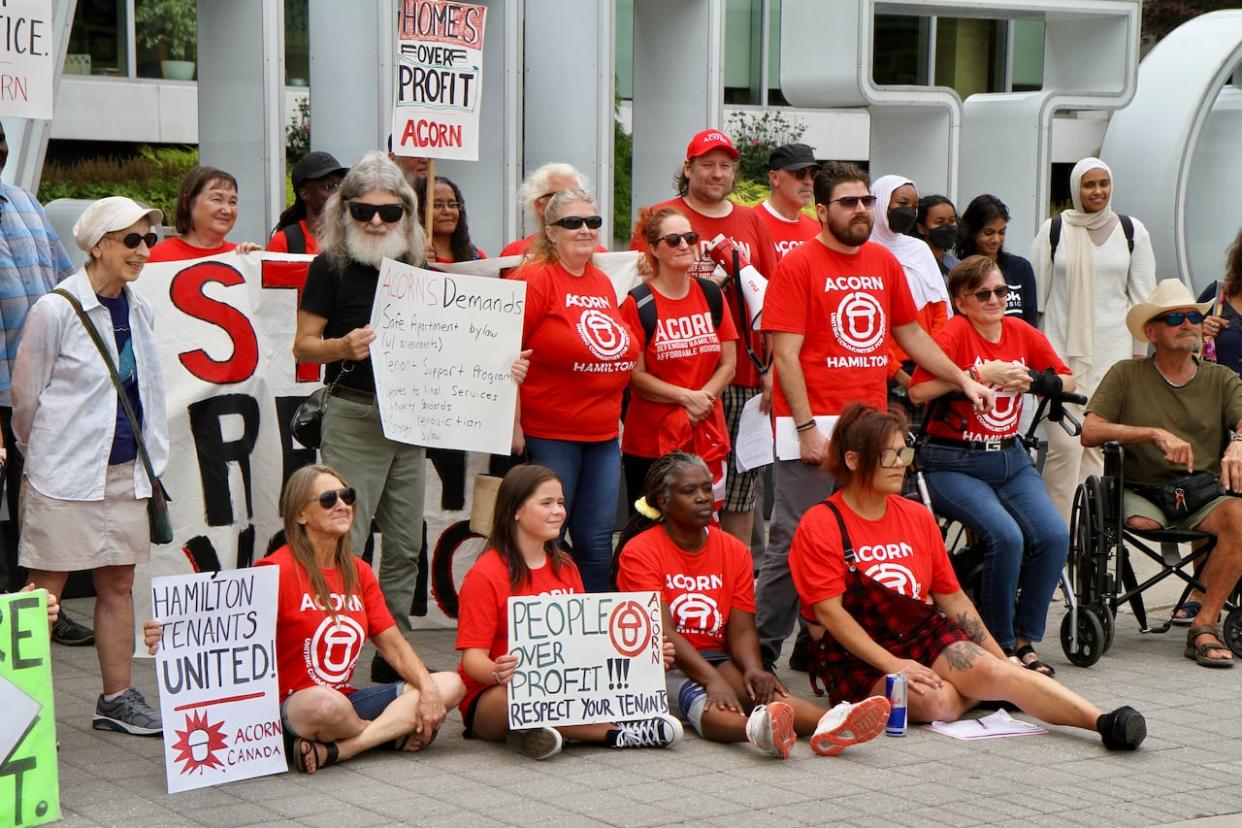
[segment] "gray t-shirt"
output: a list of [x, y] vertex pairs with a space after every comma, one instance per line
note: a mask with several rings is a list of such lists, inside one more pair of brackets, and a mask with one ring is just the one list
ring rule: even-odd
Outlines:
[[[1090, 398], [1087, 410], [1112, 423], [1129, 426], [1162, 428], [1189, 442], [1193, 452], [1195, 471], [1208, 471], [1219, 476], [1221, 458], [1231, 430], [1242, 420], [1242, 379], [1229, 368], [1210, 362], [1199, 361], [1196, 376], [1180, 388], [1171, 387], [1156, 369], [1153, 358], [1124, 360], [1113, 365]], [[1127, 483], [1159, 485], [1188, 474], [1186, 468], [1168, 463], [1156, 443], [1129, 443], [1125, 448], [1124, 472]]]

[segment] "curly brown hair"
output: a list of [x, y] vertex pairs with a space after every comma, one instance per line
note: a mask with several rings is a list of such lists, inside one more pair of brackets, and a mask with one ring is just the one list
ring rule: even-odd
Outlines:
[[665, 220], [673, 216], [679, 216], [688, 219], [682, 211], [671, 207], [655, 210], [651, 207], [644, 207], [639, 211], [636, 227], [636, 233], [641, 235], [647, 246], [643, 253], [643, 259], [647, 266], [646, 272], [654, 275], [659, 273], [659, 263], [654, 254], [654, 249], [664, 234], [661, 229]]

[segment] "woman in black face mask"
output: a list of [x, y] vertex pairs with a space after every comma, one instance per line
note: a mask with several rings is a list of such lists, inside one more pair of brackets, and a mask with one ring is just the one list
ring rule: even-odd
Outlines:
[[948, 272], [960, 261], [952, 252], [957, 242], [958, 232], [958, 221], [954, 204], [944, 195], [926, 195], [919, 199], [915, 224], [910, 234], [923, 240], [930, 249], [942, 275], [947, 277]]
[[[934, 338], [952, 313], [948, 292], [939, 267], [927, 245], [906, 233], [915, 225], [919, 196], [914, 182], [902, 176], [886, 175], [873, 182], [871, 192], [876, 198], [873, 227], [870, 240], [888, 248], [902, 265], [908, 287], [918, 309], [918, 323]], [[913, 417], [913, 413], [905, 399], [905, 390], [909, 385], [914, 366], [913, 361], [896, 343], [895, 339], [890, 339], [889, 372], [890, 404], [897, 403], [906, 407]]]

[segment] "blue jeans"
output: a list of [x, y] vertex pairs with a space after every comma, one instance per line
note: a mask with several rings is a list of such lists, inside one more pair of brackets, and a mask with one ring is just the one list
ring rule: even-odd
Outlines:
[[608, 578], [612, 553], [612, 535], [616, 522], [621, 474], [621, 458], [617, 439], [598, 442], [580, 442], [526, 437], [526, 452], [531, 461], [551, 468], [561, 479], [568, 518], [562, 533], [562, 539], [568, 534], [574, 557], [587, 592], [604, 592], [608, 590]]
[[918, 457], [936, 512], [965, 524], [986, 546], [978, 604], [981, 617], [1000, 647], [1013, 648], [1016, 636], [1036, 643], [1043, 638], [1049, 605], [1068, 553], [1068, 531], [1024, 449], [1017, 443], [1003, 450], [990, 453], [982, 449], [926, 444]]

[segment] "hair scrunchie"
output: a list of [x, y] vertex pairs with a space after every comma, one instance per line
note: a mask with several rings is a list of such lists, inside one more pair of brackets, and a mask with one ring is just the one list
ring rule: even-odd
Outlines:
[[653, 521], [658, 521], [662, 516], [661, 511], [648, 503], [644, 495], [637, 499], [633, 505], [636, 511], [641, 515]]

